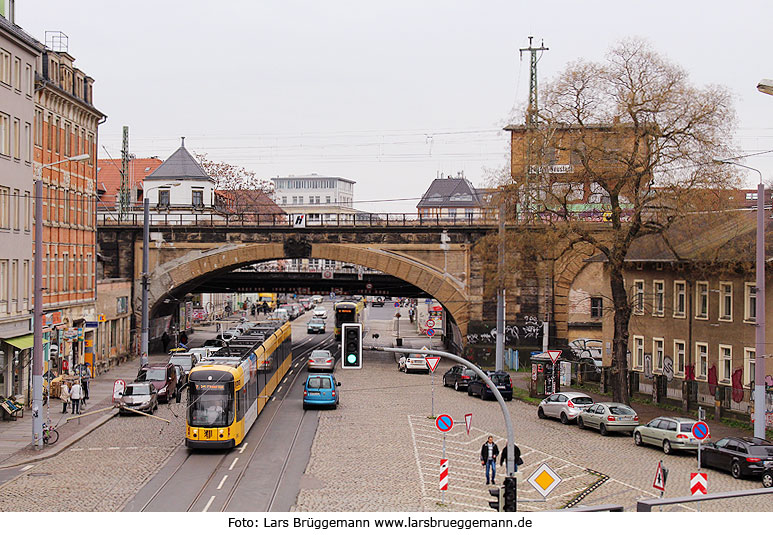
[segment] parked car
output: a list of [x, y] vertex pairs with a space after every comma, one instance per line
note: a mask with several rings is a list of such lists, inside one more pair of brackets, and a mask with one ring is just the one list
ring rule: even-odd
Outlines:
[[734, 437], [727, 437], [714, 442], [705, 442], [701, 448], [701, 466], [709, 467], [727, 471], [736, 479], [747, 476], [760, 477], [767, 470], [773, 469], [773, 442], [759, 438], [747, 437], [742, 438]]
[[623, 432], [633, 434], [634, 429], [639, 425], [639, 419], [634, 409], [622, 403], [610, 402], [601, 402], [592, 405], [584, 410], [577, 418], [578, 427], [583, 428], [591, 428], [598, 429], [601, 434], [605, 436], [612, 432]]
[[327, 319], [327, 311], [324, 307], [316, 306], [314, 310], [313, 314], [315, 318], [318, 318]]
[[198, 363], [210, 356], [214, 351], [207, 347], [201, 347], [197, 348], [192, 348], [188, 351], [195, 357], [194, 366], [198, 365]]
[[692, 436], [691, 429], [696, 420], [677, 417], [659, 417], [652, 420], [647, 424], [636, 427], [633, 434], [634, 442], [638, 447], [648, 444], [661, 447], [666, 455], [670, 454], [675, 450], [697, 450], [698, 441]]
[[458, 391], [466, 388], [470, 380], [475, 376], [475, 372], [463, 365], [455, 365], [448, 370], [443, 376], [443, 386], [447, 387], [452, 386]]
[[339, 403], [340, 399], [339, 393], [337, 387], [342, 384], [336, 381], [334, 375], [330, 374], [312, 374], [307, 377], [304, 387], [303, 400], [303, 409], [321, 406], [336, 408]]
[[277, 311], [286, 311], [287, 314], [290, 320], [292, 320], [296, 319], [297, 315], [296, 310], [290, 305], [285, 304], [278, 308], [277, 307]]
[[302, 316], [305, 312], [305, 310], [303, 306], [297, 303], [293, 303], [295, 304], [288, 305], [292, 308], [297, 318], [298, 317]]
[[302, 298], [298, 301], [304, 309], [304, 310], [308, 310], [312, 308], [312, 304], [311, 299], [307, 298]]
[[333, 371], [335, 366], [335, 360], [330, 351], [317, 349], [312, 351], [307, 362], [307, 370], [316, 369], [321, 369]]
[[378, 296], [373, 299], [371, 306], [374, 307], [383, 307], [385, 302], [385, 301], [384, 297]]
[[314, 305], [319, 304], [323, 302], [323, 297], [319, 295], [316, 295], [312, 296], [311, 300]]
[[593, 400], [587, 394], [575, 392], [563, 392], [550, 395], [541, 401], [538, 407], [537, 413], [539, 418], [543, 419], [547, 417], [552, 417], [559, 418], [562, 423], [566, 425], [575, 420], [583, 410], [593, 404]]
[[177, 373], [173, 364], [168, 363], [164, 365], [155, 365], [145, 366], [139, 370], [136, 381], [139, 382], [151, 382], [155, 388], [159, 399], [163, 399], [165, 402], [169, 402], [173, 399], [180, 402], [180, 394], [177, 387]]
[[315, 333], [319, 333], [324, 334], [326, 331], [326, 325], [325, 321], [321, 318], [312, 318], [307, 324], [307, 333], [310, 334]]
[[[487, 374], [502, 396], [507, 401], [511, 401], [513, 396], [513, 388], [512, 381], [508, 373], [500, 371], [489, 371]], [[478, 395], [482, 399], [495, 398], [488, 385], [480, 378], [477, 375], [468, 382], [467, 391], [470, 396]]]
[[135, 382], [127, 385], [118, 401], [119, 414], [133, 414], [133, 411], [127, 409], [131, 409], [146, 412], [150, 415], [158, 409], [158, 403], [157, 392], [154, 386], [151, 382]]
[[180, 368], [177, 370], [178, 388], [187, 384], [189, 371], [197, 364], [197, 358], [192, 352], [183, 352], [174, 354], [171, 356], [168, 362], [173, 365]]
[[424, 356], [417, 354], [410, 354], [406, 355], [402, 355], [398, 361], [398, 370], [406, 373], [411, 372], [430, 373], [429, 367]]
[[277, 308], [270, 314], [270, 319], [278, 320], [282, 322], [290, 321], [290, 314], [286, 309], [282, 308]]

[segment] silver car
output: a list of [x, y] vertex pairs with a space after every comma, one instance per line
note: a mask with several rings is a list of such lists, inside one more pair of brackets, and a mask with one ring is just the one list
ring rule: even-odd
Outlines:
[[307, 369], [329, 370], [333, 371], [335, 367], [335, 360], [329, 350], [313, 350], [308, 360]]
[[126, 385], [125, 389], [117, 403], [119, 410], [119, 414], [130, 414], [137, 410], [151, 414], [157, 410], [158, 406], [158, 402], [157, 391], [151, 382], [138, 382]]
[[698, 440], [693, 437], [691, 430], [696, 421], [692, 419], [676, 417], [659, 417], [654, 419], [647, 424], [636, 427], [633, 434], [634, 442], [638, 447], [647, 444], [654, 445], [662, 448], [665, 454], [670, 454], [675, 450], [697, 450]]
[[635, 411], [630, 407], [622, 403], [608, 402], [601, 402], [593, 405], [585, 409], [577, 418], [578, 427], [583, 428], [591, 428], [598, 429], [601, 434], [605, 436], [614, 431], [617, 432], [633, 433], [634, 429], [639, 425], [639, 419]]
[[563, 392], [550, 395], [539, 404], [537, 413], [539, 418], [543, 419], [547, 417], [559, 418], [562, 423], [566, 425], [575, 420], [582, 412], [586, 408], [593, 405], [593, 401], [587, 394], [575, 392]]

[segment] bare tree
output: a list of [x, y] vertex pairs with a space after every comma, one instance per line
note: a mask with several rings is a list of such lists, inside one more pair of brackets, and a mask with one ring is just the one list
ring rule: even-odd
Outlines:
[[[612, 47], [604, 63], [578, 61], [571, 64], [551, 82], [544, 86], [539, 124], [509, 127], [513, 132], [512, 182], [506, 189], [512, 202], [517, 206], [519, 219], [542, 227], [560, 248], [589, 245], [604, 256], [609, 277], [614, 329], [612, 367], [612, 388], [615, 401], [629, 401], [627, 352], [632, 304], [624, 279], [624, 261], [633, 241], [647, 235], [663, 235], [684, 214], [718, 210], [726, 196], [716, 194], [734, 186], [728, 166], [715, 165], [714, 160], [729, 157], [735, 115], [729, 91], [717, 86], [697, 87], [689, 82], [687, 72], [663, 58], [641, 40], [626, 40]], [[523, 158], [514, 156], [520, 145]]]
[[255, 172], [236, 165], [224, 162], [216, 162], [208, 159], [206, 153], [194, 153], [194, 156], [207, 174], [216, 180], [216, 188], [222, 190], [257, 190], [270, 195], [273, 191], [273, 184], [269, 181], [257, 177]]

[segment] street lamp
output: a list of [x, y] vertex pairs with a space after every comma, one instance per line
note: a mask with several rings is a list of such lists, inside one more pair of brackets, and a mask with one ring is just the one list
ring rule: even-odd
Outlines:
[[90, 154], [82, 154], [59, 161], [41, 165], [36, 174], [34, 198], [35, 196], [35, 245], [34, 266], [33, 346], [32, 387], [32, 425], [33, 442], [37, 450], [43, 447], [43, 417], [42, 413], [43, 391], [43, 360], [42, 327], [43, 305], [42, 289], [43, 211], [42, 207], [43, 189], [43, 182], [42, 173], [44, 168], [51, 168], [62, 163], [72, 161], [83, 161], [90, 158]]
[[773, 79], [763, 79], [758, 83], [757, 87], [758, 91], [769, 95], [773, 95]]
[[[765, 439], [766, 415], [765, 390], [765, 328], [766, 324], [765, 289], [765, 221], [764, 200], [765, 190], [762, 173], [757, 169], [734, 161], [722, 160], [715, 160], [715, 163], [730, 164], [757, 172], [759, 176], [759, 181], [757, 191], [757, 218], [756, 241], [756, 294], [756, 333], [755, 356], [754, 393], [754, 434], [755, 438]], [[773, 80], [767, 87], [773, 92]]]
[[165, 187], [176, 187], [181, 185], [181, 182], [176, 182], [151, 187], [144, 190], [143, 211], [144, 209], [143, 232], [143, 260], [141, 277], [142, 283], [141, 326], [141, 362], [144, 364], [148, 356], [149, 332], [148, 291], [149, 249], [149, 198], [147, 194], [150, 190]]

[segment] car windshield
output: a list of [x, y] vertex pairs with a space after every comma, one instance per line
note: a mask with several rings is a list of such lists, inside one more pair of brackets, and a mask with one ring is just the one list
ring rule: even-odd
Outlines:
[[138, 376], [138, 379], [144, 381], [166, 381], [166, 368], [163, 369], [151, 369], [141, 370]]
[[169, 362], [174, 365], [181, 366], [186, 372], [192, 367], [190, 355], [186, 357], [172, 357]]
[[578, 405], [590, 405], [594, 403], [590, 397], [579, 396], [571, 399], [572, 403]]
[[330, 352], [326, 350], [313, 350], [311, 356], [313, 358], [326, 358], [330, 357]]
[[127, 386], [124, 392], [124, 396], [129, 396], [150, 395], [150, 385], [146, 384], [142, 385], [131, 385]]
[[319, 389], [331, 389], [331, 382], [329, 377], [310, 377], [308, 381], [308, 388]]
[[190, 385], [189, 425], [200, 427], [224, 427], [230, 425], [233, 419], [233, 382], [223, 383], [214, 383], [198, 382]]
[[608, 408], [610, 413], [613, 415], [632, 415], [636, 413], [628, 407], [620, 406], [609, 406]]

